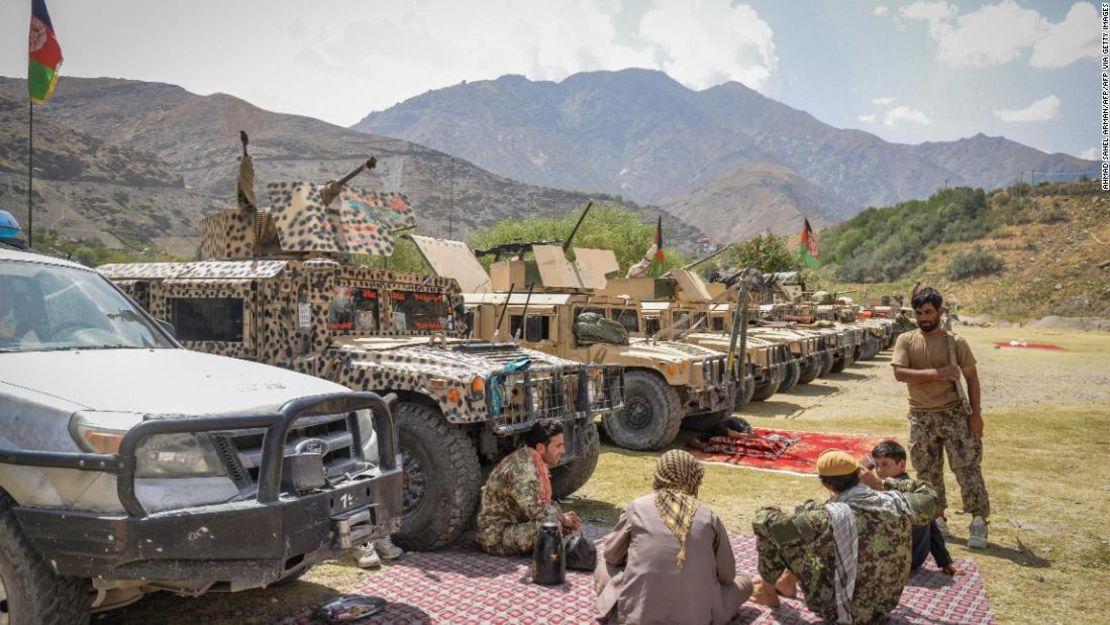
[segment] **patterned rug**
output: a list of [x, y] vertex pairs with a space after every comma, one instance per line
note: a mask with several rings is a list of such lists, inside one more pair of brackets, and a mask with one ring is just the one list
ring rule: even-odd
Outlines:
[[[832, 448], [841, 449], [858, 458], [868, 454], [874, 446], [885, 439], [877, 436], [807, 432], [797, 432], [760, 428], [753, 428], [754, 433], [763, 436], [774, 435], [797, 440], [776, 456], [772, 454], [746, 453], [742, 446], [737, 446], [733, 453], [722, 453], [704, 452], [688, 449], [700, 461], [775, 471], [805, 474], [816, 474], [816, 459], [824, 450]], [[711, 444], [722, 439], [710, 439]]]
[[[423, 625], [432, 623], [473, 625], [512, 624], [595, 624], [592, 575], [568, 571], [566, 584], [550, 587], [530, 584], [527, 558], [497, 558], [475, 550], [455, 549], [431, 553], [415, 553], [350, 589], [349, 593], [381, 596], [391, 603], [384, 612], [356, 623], [368, 625]], [[967, 573], [952, 578], [931, 567], [931, 561], [911, 576], [889, 624], [910, 625], [982, 625], [995, 623], [977, 566], [971, 561], [957, 560], [955, 565]], [[800, 601], [785, 599], [776, 610], [747, 603], [732, 624], [799, 624], [822, 623]], [[731, 535], [739, 571], [756, 572], [755, 537], [748, 535]], [[279, 625], [306, 625], [318, 623], [312, 617], [314, 605], [282, 620]], [[598, 538], [605, 530], [588, 526], [587, 535]]]

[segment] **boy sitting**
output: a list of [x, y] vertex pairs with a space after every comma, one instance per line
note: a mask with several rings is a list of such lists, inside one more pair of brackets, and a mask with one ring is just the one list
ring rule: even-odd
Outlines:
[[[946, 547], [943, 534], [937, 526], [936, 521], [932, 520], [926, 525], [912, 528], [913, 545], [912, 549], [911, 570], [916, 570], [923, 564], [927, 556], [931, 553], [936, 564], [947, 575], [955, 575], [959, 572], [954, 568], [952, 559]], [[894, 441], [884, 441], [873, 448], [871, 453], [875, 466], [875, 471], [880, 478], [903, 480], [909, 479], [906, 469], [907, 453], [901, 445]]]

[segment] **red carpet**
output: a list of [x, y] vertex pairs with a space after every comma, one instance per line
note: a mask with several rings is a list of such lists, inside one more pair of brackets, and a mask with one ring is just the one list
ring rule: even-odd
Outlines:
[[[449, 551], [410, 554], [403, 562], [388, 567], [351, 589], [351, 593], [381, 596], [391, 602], [384, 612], [356, 623], [370, 625], [463, 624], [467, 625], [518, 624], [590, 624], [594, 621], [592, 575], [569, 571], [565, 585], [547, 587], [530, 584], [527, 558], [497, 558], [474, 550], [454, 549]], [[899, 604], [889, 623], [907, 625], [943, 624], [950, 625], [982, 625], [996, 623], [975, 563], [958, 559], [955, 564], [967, 573], [953, 578], [931, 568], [931, 562], [911, 576]], [[773, 610], [747, 603], [732, 624], [786, 625], [821, 623], [800, 601], [783, 599], [780, 607]], [[731, 535], [739, 571], [756, 572], [756, 553], [753, 535]], [[280, 625], [307, 625], [316, 623], [311, 615], [314, 605], [284, 619]], [[604, 533], [600, 528], [588, 528], [592, 537]]]
[[1039, 349], [1044, 350], [1063, 351], [1067, 349], [1054, 344], [1034, 343], [1030, 343], [1015, 341], [997, 341], [993, 344], [997, 347]]
[[[777, 455], [756, 450], [752, 453], [754, 445], [744, 439], [735, 439], [731, 441], [721, 438], [710, 439], [711, 450], [722, 449], [733, 443], [735, 453], [703, 452], [688, 449], [695, 457], [704, 462], [721, 463], [759, 469], [807, 474], [816, 474], [815, 464], [818, 457], [824, 450], [832, 448], [841, 449], [858, 458], [868, 454], [874, 446], [887, 438], [865, 435], [801, 432], [754, 428], [755, 433], [762, 436], [773, 435], [797, 440]], [[742, 441], [738, 446], [733, 441]]]

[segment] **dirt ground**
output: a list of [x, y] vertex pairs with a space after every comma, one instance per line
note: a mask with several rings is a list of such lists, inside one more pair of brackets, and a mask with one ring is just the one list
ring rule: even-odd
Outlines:
[[[1020, 329], [966, 328], [957, 330], [968, 339], [979, 362], [986, 424], [984, 474], [992, 500], [991, 548], [973, 552], [964, 547], [969, 516], [950, 514], [950, 526], [957, 537], [949, 544], [954, 556], [977, 561], [999, 623], [1110, 623], [1110, 533], [1105, 520], [1110, 517], [1110, 334]], [[796, 430], [892, 435], [905, 442], [907, 433], [905, 389], [890, 373], [888, 352], [874, 359], [752, 406], [741, 414], [756, 426]], [[367, 575], [346, 559], [317, 566], [301, 581], [284, 588], [188, 599], [164, 595], [152, 596], [131, 607], [93, 617], [93, 624], [197, 623], [240, 624], [270, 623], [308, 604], [329, 598]], [[709, 464], [701, 495], [733, 532], [750, 533], [753, 511], [764, 505], [790, 506], [805, 499], [824, 496], [816, 478]], [[656, 453], [632, 452], [605, 445], [595, 476], [565, 507], [578, 510], [592, 523], [611, 526], [625, 503], [649, 491]], [[1068, 351], [993, 348], [992, 342], [1016, 340], [1059, 344]], [[959, 489], [949, 472], [947, 479], [952, 512], [959, 510]]]

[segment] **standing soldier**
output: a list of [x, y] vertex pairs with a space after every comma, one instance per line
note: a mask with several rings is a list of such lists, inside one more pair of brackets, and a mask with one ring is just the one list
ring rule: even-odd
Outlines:
[[[983, 423], [980, 400], [980, 384], [976, 368], [976, 361], [965, 340], [947, 332], [940, 325], [940, 312], [944, 303], [941, 294], [931, 287], [916, 289], [911, 303], [919, 330], [899, 335], [891, 362], [896, 380], [907, 384], [910, 407], [910, 457], [918, 478], [932, 485], [938, 494], [938, 526], [943, 533], [948, 533], [944, 512], [946, 504], [943, 470], [943, 458], [945, 454], [960, 487], [964, 507], [973, 517], [969, 530], [968, 547], [986, 548], [988, 534], [989, 500], [981, 470]], [[967, 393], [963, 388], [960, 378], [967, 379]]]
[[753, 528], [756, 538], [760, 579], [755, 586], [753, 601], [773, 607], [779, 605], [779, 595], [794, 598], [800, 585], [808, 608], [829, 622], [868, 625], [885, 622], [888, 614], [897, 607], [910, 572], [912, 539], [911, 528], [928, 522], [933, 516], [935, 505], [932, 488], [923, 483], [910, 480], [881, 480], [873, 471], [861, 469], [853, 457], [841, 450], [826, 450], [817, 460], [817, 469], [821, 483], [833, 496], [824, 504], [808, 501], [792, 513], [785, 513], [777, 508], [761, 508], [755, 514]]

